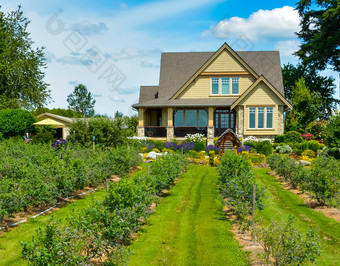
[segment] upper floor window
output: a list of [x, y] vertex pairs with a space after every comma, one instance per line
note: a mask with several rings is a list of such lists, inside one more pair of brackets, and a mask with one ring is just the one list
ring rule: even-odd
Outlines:
[[240, 91], [239, 85], [240, 83], [240, 78], [238, 77], [231, 77], [233, 78], [228, 77], [224, 77], [220, 78], [216, 77], [212, 77], [214, 78], [211, 78], [211, 95], [239, 95]]
[[238, 77], [233, 77], [232, 80], [232, 94], [239, 94], [239, 84], [240, 78]]
[[219, 78], [212, 78], [211, 81], [211, 94], [214, 95], [218, 95], [219, 93]]

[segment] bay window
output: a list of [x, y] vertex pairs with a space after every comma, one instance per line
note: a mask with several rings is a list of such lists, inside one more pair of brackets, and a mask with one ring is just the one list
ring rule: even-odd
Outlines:
[[208, 125], [208, 113], [206, 110], [200, 109], [199, 110], [193, 109], [189, 109], [185, 110], [176, 110], [174, 113], [174, 126], [177, 127], [207, 127]]

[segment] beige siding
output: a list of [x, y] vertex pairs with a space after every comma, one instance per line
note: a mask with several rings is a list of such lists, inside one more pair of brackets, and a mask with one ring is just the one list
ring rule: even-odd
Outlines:
[[243, 67], [241, 63], [232, 56], [229, 52], [225, 51], [223, 51], [211, 64], [207, 66], [207, 68], [202, 72], [228, 72], [243, 71], [247, 71], [245, 67]]
[[[244, 135], [276, 135], [280, 133], [279, 113], [279, 105], [284, 105], [284, 103], [273, 93], [271, 89], [266, 86], [262, 81], [252, 90], [240, 104], [244, 106]], [[260, 107], [273, 107], [273, 129], [249, 129], [249, 107], [253, 106]], [[266, 120], [266, 110], [265, 112], [265, 122]]]
[[[207, 98], [212, 97], [210, 96], [211, 84], [211, 77], [207, 76], [199, 76], [196, 80], [189, 85], [177, 98], [178, 99], [188, 99]], [[243, 75], [245, 76], [240, 76], [240, 94], [241, 94], [245, 91], [255, 82], [255, 78], [251, 75]], [[219, 97], [232, 97], [232, 95], [230, 96], [218, 96]], [[212, 96], [213, 97], [218, 97], [216, 96]]]

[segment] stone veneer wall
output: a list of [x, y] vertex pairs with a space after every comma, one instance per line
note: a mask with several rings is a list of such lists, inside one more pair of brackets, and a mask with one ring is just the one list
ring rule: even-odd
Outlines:
[[167, 127], [167, 133], [166, 137], [167, 141], [171, 141], [174, 137], [174, 127]]
[[278, 127], [279, 135], [283, 135], [284, 133], [284, 106], [280, 105], [279, 107], [278, 105]]
[[145, 137], [145, 132], [144, 127], [137, 127], [137, 137]]
[[207, 145], [214, 145], [214, 127], [208, 127], [207, 130]]
[[236, 112], [236, 133], [235, 131], [236, 135], [240, 138], [243, 138], [244, 128], [244, 106], [238, 106]]

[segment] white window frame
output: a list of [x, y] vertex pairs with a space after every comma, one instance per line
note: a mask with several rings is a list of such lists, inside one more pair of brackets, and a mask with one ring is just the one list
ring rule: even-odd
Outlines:
[[[240, 77], [211, 77], [210, 80], [210, 95], [213, 96], [235, 96], [240, 95]], [[228, 79], [228, 93], [226, 94], [222, 93], [222, 84], [224, 84], [222, 81], [222, 79]], [[213, 91], [213, 80], [216, 81], [216, 78], [218, 81], [218, 94], [214, 94], [212, 93]], [[238, 92], [237, 94], [233, 94], [232, 87], [233, 82], [238, 84]], [[234, 81], [236, 80], [237, 82]]]
[[[270, 129], [274, 129], [274, 107], [270, 106], [249, 106], [248, 109], [248, 129], [251, 130], [257, 130]], [[259, 128], [258, 126], [258, 122], [259, 108], [264, 108], [264, 121], [263, 128]], [[250, 116], [251, 112], [249, 111], [253, 108], [255, 108], [255, 127], [250, 127]], [[267, 111], [269, 107], [272, 111], [271, 110], [272, 116], [272, 126], [271, 128], [267, 127]]]

